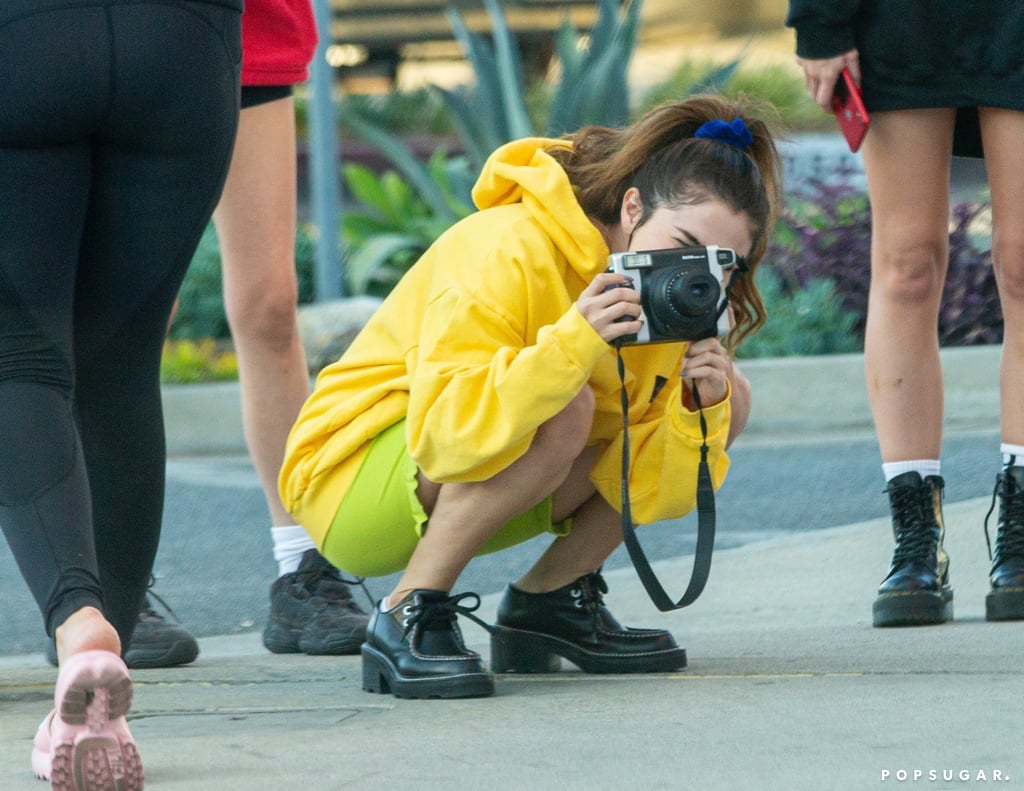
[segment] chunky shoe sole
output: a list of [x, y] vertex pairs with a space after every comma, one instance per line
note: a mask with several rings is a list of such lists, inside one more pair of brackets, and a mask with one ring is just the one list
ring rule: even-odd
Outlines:
[[54, 791], [141, 791], [145, 785], [141, 760], [124, 718], [132, 702], [132, 686], [126, 666], [118, 655], [105, 651], [87, 651], [72, 656], [59, 672], [55, 696], [55, 710], [45, 719], [37, 732], [32, 752], [32, 768], [37, 777], [50, 780]]
[[445, 676], [423, 677], [403, 677], [386, 656], [371, 646], [364, 644], [361, 649], [362, 657], [363, 690], [373, 693], [393, 694], [396, 698], [447, 698], [484, 697], [494, 695], [494, 679], [489, 673], [481, 672]]
[[134, 669], [150, 669], [176, 667], [194, 662], [199, 654], [198, 646], [194, 638], [191, 638], [149, 647], [141, 647], [130, 646], [125, 655], [125, 662], [128, 667]]
[[678, 647], [652, 652], [632, 653], [613, 653], [588, 651], [577, 644], [545, 634], [495, 625], [491, 634], [491, 670], [496, 673], [546, 673], [559, 672], [563, 658], [577, 665], [582, 671], [595, 674], [669, 672], [685, 668], [687, 664], [686, 650]]
[[347, 634], [330, 634], [319, 637], [304, 634], [304, 630], [291, 630], [280, 624], [271, 623], [266, 627], [263, 636], [263, 644], [270, 652], [278, 654], [301, 653], [309, 655], [351, 655], [358, 654], [365, 639], [365, 628], [354, 628]]
[[873, 626], [880, 627], [936, 625], [951, 621], [953, 617], [953, 590], [946, 588], [939, 593], [923, 592], [919, 591], [899, 593], [889, 593], [878, 596], [873, 604]]
[[1024, 588], [1005, 588], [990, 591], [986, 597], [986, 621], [994, 621], [1024, 620]]

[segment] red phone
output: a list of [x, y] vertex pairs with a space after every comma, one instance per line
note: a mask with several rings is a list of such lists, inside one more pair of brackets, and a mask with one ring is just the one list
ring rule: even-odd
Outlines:
[[851, 152], [858, 151], [870, 125], [869, 115], [864, 105], [858, 88], [849, 72], [848, 68], [844, 67], [837, 81], [832, 101], [832, 107], [837, 119], [840, 129], [847, 141]]

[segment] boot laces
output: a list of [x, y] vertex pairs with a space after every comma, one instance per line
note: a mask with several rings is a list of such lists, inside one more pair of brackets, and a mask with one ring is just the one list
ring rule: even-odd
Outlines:
[[[1024, 556], [1024, 493], [1014, 477], [1006, 471], [997, 476], [992, 498], [992, 502], [984, 520], [985, 537], [990, 561], [997, 560], [996, 565], [1012, 556]], [[998, 500], [1000, 507], [996, 539], [995, 558], [989, 531], [989, 519], [995, 509]]]
[[909, 562], [918, 561], [926, 561], [935, 550], [938, 536], [938, 526], [935, 520], [932, 502], [932, 491], [926, 484], [919, 487], [896, 488], [890, 491], [894, 517], [895, 549], [893, 557], [893, 566], [897, 567]]
[[[414, 596], [414, 600], [403, 607], [403, 614], [409, 617], [402, 619], [406, 636], [416, 625], [425, 630], [446, 630], [451, 628], [459, 615], [464, 615], [482, 626], [488, 631], [492, 630], [491, 626], [473, 614], [479, 607], [481, 603], [479, 595], [468, 591], [442, 599], [426, 599]], [[473, 602], [468, 605], [463, 605], [459, 603], [467, 598]]]

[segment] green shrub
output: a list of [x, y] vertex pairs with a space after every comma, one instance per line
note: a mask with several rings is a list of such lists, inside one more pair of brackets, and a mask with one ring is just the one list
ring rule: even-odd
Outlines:
[[161, 382], [171, 384], [237, 380], [238, 374], [238, 362], [234, 352], [210, 338], [197, 341], [166, 341], [161, 361]]
[[[777, 273], [782, 294], [795, 300], [816, 281], [828, 280], [833, 283], [844, 313], [855, 318], [849, 330], [861, 349], [866, 322], [869, 292], [872, 224], [869, 203], [865, 193], [834, 173], [809, 180], [803, 194], [790, 193], [761, 268]], [[949, 262], [938, 321], [939, 340], [942, 347], [1000, 343], [1002, 338], [1003, 322], [991, 259], [990, 237], [978, 229], [987, 226], [988, 203], [956, 203], [952, 208], [949, 235]], [[768, 327], [778, 321], [769, 305]]]
[[741, 358], [780, 357], [802, 355], [816, 355], [855, 352], [861, 349], [861, 341], [854, 330], [858, 315], [844, 308], [833, 281], [827, 278], [817, 278], [800, 287], [794, 284], [783, 289], [783, 276], [770, 268], [760, 267], [757, 273], [757, 283], [766, 306], [768, 320], [759, 332], [745, 341], [739, 348], [737, 356]]
[[471, 211], [469, 191], [472, 178], [463, 159], [449, 160], [444, 150], [437, 150], [425, 168], [430, 180], [430, 192], [435, 198], [434, 205], [429, 204], [413, 186], [394, 171], [377, 174], [360, 165], [347, 165], [344, 169], [346, 185], [360, 206], [347, 212], [342, 218], [342, 236], [349, 253], [344, 266], [348, 293], [385, 296], [402, 275], [444, 230]]
[[641, 97], [634, 111], [634, 115], [639, 115], [666, 101], [676, 100], [692, 93], [710, 90], [731, 98], [740, 96], [754, 97], [771, 105], [787, 131], [829, 131], [835, 128], [834, 119], [813, 102], [807, 94], [802, 77], [797, 73], [780, 65], [756, 66], [744, 66], [740, 54], [733, 60], [723, 65], [710, 61], [683, 61], [672, 74]]

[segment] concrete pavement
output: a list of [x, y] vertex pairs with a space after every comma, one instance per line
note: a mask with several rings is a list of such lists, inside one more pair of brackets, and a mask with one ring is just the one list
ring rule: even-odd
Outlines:
[[[362, 692], [359, 657], [274, 656], [264, 652], [257, 633], [203, 639], [200, 659], [191, 667], [134, 672], [136, 691], [131, 724], [143, 757], [150, 789], [519, 789], [719, 789], [1024, 788], [1024, 761], [1017, 722], [1024, 686], [1024, 624], [984, 622], [988, 564], [981, 525], [990, 502], [985, 498], [946, 504], [956, 621], [942, 626], [878, 631], [870, 626], [871, 598], [892, 551], [887, 518], [782, 537], [717, 552], [707, 590], [693, 607], [664, 615], [656, 611], [630, 568], [608, 572], [609, 605], [625, 624], [670, 627], [689, 654], [689, 668], [681, 673], [637, 676], [592, 676], [570, 669], [544, 676], [499, 676], [494, 698], [458, 701], [407, 701]], [[811, 442], [866, 428], [859, 357], [750, 362], [745, 367], [758, 395], [746, 441], [769, 443], [798, 431]], [[28, 757], [35, 726], [48, 709], [56, 672], [35, 654], [0, 658], [0, 790], [45, 788], [29, 771]], [[951, 430], [993, 423], [996, 349], [946, 351]], [[691, 557], [657, 562], [658, 575], [677, 596], [689, 574]], [[470, 644], [488, 656], [487, 633], [469, 621], [463, 627]], [[498, 596], [485, 596], [479, 615], [492, 620]]]
[[[947, 511], [957, 621], [938, 627], [878, 631], [870, 626], [871, 592], [888, 560], [888, 523], [880, 520], [762, 542], [718, 553], [707, 591], [691, 609], [657, 614], [629, 568], [608, 573], [610, 605], [625, 623], [670, 627], [688, 651], [690, 667], [682, 673], [638, 676], [590, 676], [568, 669], [555, 676], [498, 676], [495, 698], [458, 701], [407, 701], [362, 692], [358, 657], [272, 656], [263, 650], [256, 635], [204, 639], [201, 658], [191, 667], [135, 672], [136, 696], [131, 720], [152, 789], [523, 789], [862, 789], [891, 787], [987, 788], [998, 771], [1000, 787], [1024, 787], [1024, 764], [1018, 726], [1024, 634], [1021, 624], [984, 623], [987, 564], [980, 524], [989, 503], [975, 500], [951, 505]], [[10, 791], [40, 788], [27, 769], [31, 735], [49, 703], [55, 672], [37, 655], [0, 659], [0, 788]], [[667, 585], [679, 588], [689, 571], [689, 558], [658, 563], [657, 570]], [[473, 647], [487, 653], [486, 633], [473, 623], [463, 627]], [[498, 596], [488, 596], [479, 614], [491, 618]], [[897, 782], [897, 773], [917, 771], [926, 779]], [[942, 782], [943, 772], [956, 772], [954, 780]]]

